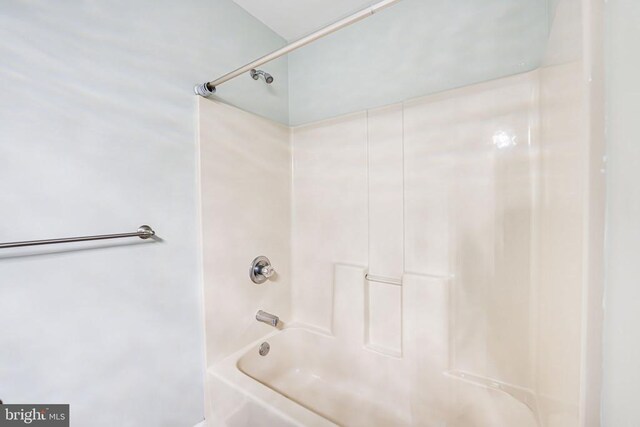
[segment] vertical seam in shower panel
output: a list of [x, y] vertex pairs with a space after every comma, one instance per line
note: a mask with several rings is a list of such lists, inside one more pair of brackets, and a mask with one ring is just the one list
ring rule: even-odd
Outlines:
[[294, 159], [294, 129], [291, 118], [291, 102], [292, 84], [289, 73], [290, 67], [290, 58], [287, 54], [283, 60], [286, 61], [287, 79], [287, 100], [286, 104], [287, 110], [287, 118], [288, 140], [290, 160], [290, 173], [289, 216], [289, 283], [290, 289], [289, 293], [290, 311], [290, 318], [289, 320], [292, 324], [297, 317], [296, 312], [297, 311], [295, 301], [296, 287], [294, 281], [294, 260], [295, 228], [294, 224], [295, 218], [295, 210], [294, 197], [295, 191], [294, 168], [295, 164]]
[[[447, 168], [445, 178], [448, 181], [446, 198], [447, 206], [447, 246], [449, 253], [447, 257], [447, 263], [450, 275], [449, 279], [446, 283], [447, 289], [446, 293], [447, 297], [447, 327], [448, 371], [456, 370], [457, 365], [458, 354], [457, 356], [456, 333], [458, 324], [457, 315], [457, 298], [459, 275], [457, 274], [459, 253], [458, 255], [458, 238], [460, 226], [458, 224], [458, 213], [456, 209], [459, 200], [460, 184], [456, 173], [459, 167], [457, 156], [451, 163], [451, 166]], [[460, 139], [460, 125], [455, 123], [454, 130], [455, 140]], [[458, 101], [450, 97], [447, 99], [454, 100], [456, 114]], [[452, 220], [452, 218], [455, 211], [455, 216]]]
[[206, 297], [204, 267], [204, 225], [202, 187], [202, 143], [201, 132], [202, 128], [200, 124], [202, 115], [201, 108], [201, 101], [199, 98], [196, 102], [195, 139], [196, 149], [195, 153], [196, 169], [196, 183], [197, 191], [196, 195], [197, 201], [197, 207], [196, 218], [198, 230], [197, 233], [197, 242], [198, 254], [197, 258], [198, 272], [198, 281], [200, 288], [200, 295], [199, 314], [205, 323], [202, 327], [200, 334], [203, 340], [201, 357], [204, 362], [204, 369], [202, 373], [204, 382], [204, 403], [205, 415], [207, 408], [207, 398], [209, 394], [207, 384], [207, 372], [209, 365], [209, 352], [207, 340], [206, 325]]
[[[402, 199], [401, 203], [402, 215], [402, 246], [401, 250], [402, 254], [402, 263], [401, 282], [404, 284], [404, 276], [406, 261], [406, 253], [405, 246], [406, 236], [405, 225], [406, 221], [405, 216], [406, 215], [405, 208], [405, 103], [401, 102], [401, 125], [402, 129], [401, 136], [401, 148], [402, 168], [401, 172], [402, 180]], [[400, 355], [404, 355], [404, 336], [403, 332], [405, 324], [404, 319], [404, 287], [403, 285], [400, 294]]]
[[539, 389], [539, 365], [538, 344], [540, 340], [539, 333], [539, 316], [538, 307], [539, 295], [538, 286], [540, 275], [539, 271], [540, 261], [540, 239], [539, 235], [541, 212], [541, 195], [542, 147], [542, 102], [541, 95], [542, 75], [539, 69], [531, 73], [533, 82], [530, 100], [528, 148], [533, 155], [530, 161], [530, 176], [532, 215], [530, 221], [530, 270], [529, 274], [530, 286], [529, 294], [530, 298], [530, 322], [529, 330], [531, 335], [529, 340], [531, 359], [531, 388], [536, 399], [536, 411], [538, 411], [539, 401], [537, 394]]
[[288, 127], [288, 140], [290, 160], [290, 200], [289, 213], [290, 217], [289, 230], [289, 277], [290, 291], [289, 295], [290, 303], [290, 322], [293, 322], [296, 317], [296, 309], [294, 303], [295, 288], [294, 279], [294, 247], [295, 241], [294, 236], [295, 230], [294, 221], [295, 223], [294, 187], [295, 183], [294, 176], [295, 171], [294, 150], [294, 128], [289, 125]]
[[[366, 170], [367, 192], [367, 273], [369, 273], [371, 264], [371, 251], [370, 247], [371, 243], [371, 196], [370, 173], [370, 142], [369, 133], [370, 135], [369, 124], [370, 110], [367, 109], [365, 115], [365, 129], [366, 151]], [[365, 345], [369, 345], [370, 339], [370, 283], [363, 277], [364, 291], [364, 304], [363, 311], [364, 337], [362, 337]]]
[[402, 281], [406, 267], [406, 263], [405, 258], [406, 258], [405, 243], [406, 237], [405, 226], [406, 222], [405, 205], [405, 153], [404, 149], [405, 131], [405, 103], [404, 101], [400, 104], [401, 108], [401, 151], [402, 165], [401, 169], [402, 181], [402, 190], [401, 188], [402, 196], [401, 206], [402, 210], [402, 263], [401, 267], [402, 273], [400, 278]]
[[370, 131], [369, 126], [370, 110], [366, 110], [365, 117], [365, 129], [366, 151], [366, 170], [367, 192], [367, 272], [370, 272], [371, 260], [371, 251], [370, 247], [371, 243], [371, 194], [370, 171], [371, 166], [370, 159]]

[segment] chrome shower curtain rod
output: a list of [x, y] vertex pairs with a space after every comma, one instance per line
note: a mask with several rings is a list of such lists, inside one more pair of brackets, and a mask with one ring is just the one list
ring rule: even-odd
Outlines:
[[215, 93], [217, 86], [230, 80], [240, 75], [289, 53], [314, 41], [354, 23], [366, 18], [400, 1], [401, 0], [383, 0], [352, 15], [327, 26], [307, 36], [301, 38], [250, 63], [224, 75], [215, 80], [194, 86], [194, 91], [196, 95], [208, 97]]

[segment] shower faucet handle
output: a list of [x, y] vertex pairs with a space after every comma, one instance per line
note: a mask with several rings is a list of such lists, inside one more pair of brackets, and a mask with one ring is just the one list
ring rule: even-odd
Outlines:
[[267, 257], [263, 256], [259, 256], [254, 259], [251, 265], [249, 273], [250, 278], [254, 283], [258, 284], [262, 284], [274, 275], [275, 271], [270, 261]]
[[266, 265], [261, 268], [260, 273], [261, 274], [267, 278], [270, 278], [275, 272], [274, 268], [270, 265]]

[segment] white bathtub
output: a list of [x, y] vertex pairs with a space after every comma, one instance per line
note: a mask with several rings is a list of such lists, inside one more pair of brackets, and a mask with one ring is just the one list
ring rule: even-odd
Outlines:
[[[529, 407], [509, 394], [490, 387], [483, 387], [449, 375], [441, 375], [431, 384], [419, 384], [413, 380], [416, 366], [411, 366], [401, 358], [383, 355], [362, 346], [347, 346], [334, 337], [300, 327], [292, 327], [273, 333], [231, 356], [209, 370], [208, 384], [210, 397], [208, 427], [291, 427], [296, 426], [401, 427], [405, 426], [464, 427], [533, 427], [538, 425], [535, 415]], [[259, 356], [258, 349], [262, 342], [270, 343], [270, 352], [265, 356]]]
[[250, 351], [240, 358], [237, 365], [242, 372], [311, 411], [337, 424], [358, 427], [391, 426], [410, 426], [406, 384], [398, 380], [398, 371], [401, 367], [401, 360], [366, 351], [351, 352], [338, 345], [335, 338], [297, 328], [286, 330], [268, 339], [271, 349], [267, 356], [260, 356], [257, 351]]

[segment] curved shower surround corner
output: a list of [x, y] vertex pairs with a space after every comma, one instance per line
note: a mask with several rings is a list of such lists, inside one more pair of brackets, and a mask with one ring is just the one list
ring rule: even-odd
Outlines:
[[[567, 56], [566, 46], [577, 46], [564, 31], [552, 32], [547, 67], [534, 71], [291, 129], [211, 100], [199, 100], [207, 347], [207, 420], [210, 426], [409, 426], [576, 427], [588, 424], [586, 388], [589, 377], [589, 336], [583, 311], [590, 291], [587, 257], [591, 239], [603, 233], [589, 206], [601, 205], [597, 183], [601, 177], [596, 159], [602, 147], [590, 135], [592, 104], [596, 102], [581, 54]], [[267, 255], [278, 268], [278, 278], [257, 287], [247, 276], [247, 264], [258, 254]], [[580, 4], [571, 0], [559, 4], [557, 23], [580, 18]], [[258, 308], [280, 316], [279, 331], [255, 320]], [[259, 348], [268, 342], [269, 353], [261, 356]]]

